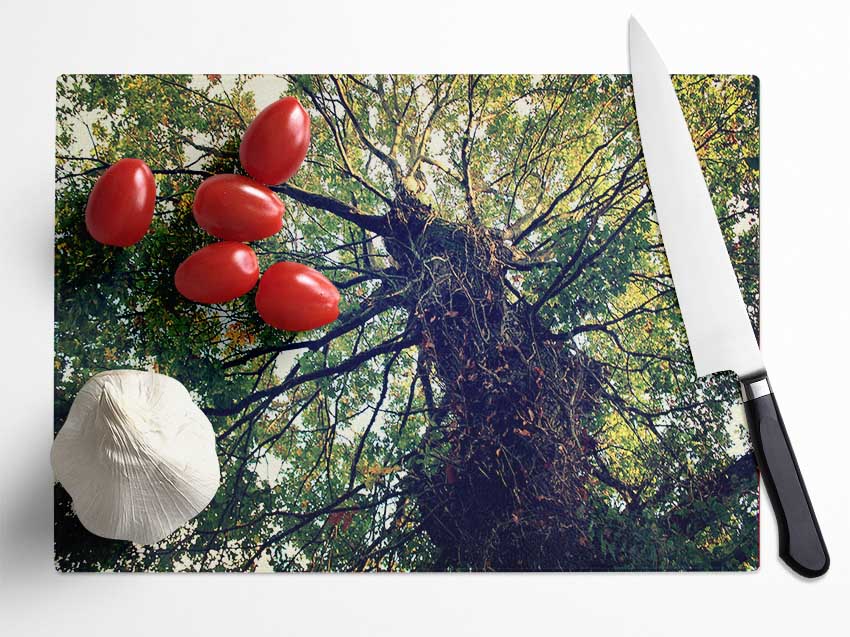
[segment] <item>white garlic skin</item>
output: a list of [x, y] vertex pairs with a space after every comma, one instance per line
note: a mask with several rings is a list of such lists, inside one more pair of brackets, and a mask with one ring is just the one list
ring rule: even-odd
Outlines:
[[146, 371], [116, 370], [97, 374], [86, 383], [76, 397], [65, 423], [55, 438], [51, 452], [51, 461], [56, 478], [71, 496], [74, 510], [85, 528], [99, 536], [145, 544], [158, 542], [193, 518], [209, 504], [218, 489], [220, 473], [212, 425], [180, 382], [168, 376]]

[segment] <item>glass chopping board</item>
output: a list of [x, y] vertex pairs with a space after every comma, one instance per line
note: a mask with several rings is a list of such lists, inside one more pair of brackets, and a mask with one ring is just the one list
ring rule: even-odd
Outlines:
[[[200, 515], [157, 545], [143, 546], [95, 537], [82, 527], [62, 486], [55, 486], [55, 564], [62, 571], [519, 571], [751, 570], [758, 567], [758, 482], [734, 377], [725, 373], [697, 380], [657, 227], [642, 158], [629, 75], [460, 75], [292, 76], [290, 75], [65, 75], [57, 80], [55, 382], [55, 431], [60, 428], [76, 393], [90, 376], [107, 369], [153, 369], [183, 382], [214, 425], [223, 479], [214, 500]], [[212, 241], [192, 220], [193, 192], [208, 175], [241, 171], [237, 152], [242, 133], [259, 110], [283, 95], [296, 95], [312, 117], [312, 144], [299, 174], [276, 190], [288, 209], [281, 233], [253, 245], [263, 269], [280, 260], [304, 262], [325, 274], [342, 292], [341, 318], [321, 330], [296, 334], [274, 330], [258, 319], [252, 294], [224, 305], [201, 306], [183, 299], [173, 287], [174, 270], [191, 252]], [[752, 321], [758, 323], [759, 102], [757, 77], [701, 74], [674, 78]], [[101, 246], [86, 234], [83, 214], [89, 192], [100, 173], [123, 156], [144, 159], [157, 176], [157, 205], [152, 227], [141, 243], [126, 249]]]

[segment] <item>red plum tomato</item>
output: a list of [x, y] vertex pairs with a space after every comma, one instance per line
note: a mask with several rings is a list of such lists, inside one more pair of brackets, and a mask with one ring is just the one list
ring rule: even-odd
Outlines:
[[115, 163], [100, 176], [90, 194], [85, 213], [85, 221], [88, 232], [97, 241], [107, 245], [125, 247], [135, 244], [145, 235], [150, 226], [153, 216], [156, 197], [156, 187], [153, 173], [143, 160], [126, 158]]
[[206, 304], [223, 303], [243, 295], [253, 288], [259, 277], [259, 267], [256, 255], [250, 247], [241, 243], [229, 241], [223, 241], [206, 246], [193, 253], [177, 268], [174, 278], [176, 288], [183, 296], [192, 301]]
[[272, 191], [249, 178], [233, 174], [220, 174], [206, 179], [199, 187], [196, 192], [193, 205], [194, 218], [200, 227], [217, 238], [234, 241], [257, 241], [273, 235], [281, 230], [285, 209], [284, 204]]
[[280, 262], [267, 269], [260, 281], [255, 301], [258, 312], [263, 320], [277, 329], [292, 331], [304, 331], [317, 328], [336, 320], [339, 314], [340, 293], [325, 276], [310, 267], [295, 262]]
[[308, 114], [295, 97], [286, 97], [269, 105], [256, 116], [244, 134], [239, 149], [240, 163], [247, 173], [262, 184], [273, 185], [283, 183], [295, 174], [306, 156], [310, 141], [310, 119]]

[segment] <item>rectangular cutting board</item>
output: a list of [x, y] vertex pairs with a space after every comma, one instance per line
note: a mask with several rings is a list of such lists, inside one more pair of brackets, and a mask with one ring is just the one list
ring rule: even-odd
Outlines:
[[[97, 538], [82, 527], [62, 486], [55, 486], [55, 564], [62, 571], [541, 571], [752, 570], [758, 567], [758, 482], [733, 375], [696, 378], [647, 187], [629, 75], [458, 75], [292, 76], [290, 75], [66, 75], [57, 80], [55, 380], [55, 431], [61, 427], [76, 393], [91, 376], [106, 369], [151, 369], [184, 382], [215, 427], [222, 480], [213, 502], [192, 521], [155, 546]], [[307, 159], [293, 179], [275, 189], [287, 207], [282, 232], [253, 245], [263, 270], [278, 261], [295, 261], [319, 269], [341, 289], [341, 318], [325, 328], [298, 334], [276, 331], [259, 320], [252, 293], [225, 305], [201, 306], [183, 299], [173, 287], [174, 270], [190, 253], [214, 240], [195, 224], [192, 194], [205, 177], [241, 171], [238, 151], [241, 135], [259, 110], [284, 95], [296, 95], [312, 117], [312, 137]], [[758, 81], [753, 76], [701, 75], [674, 78], [752, 321], [758, 322]], [[88, 236], [83, 218], [88, 194], [102, 170], [123, 157], [141, 158], [155, 171], [157, 210], [148, 235], [130, 249], [101, 246]]]

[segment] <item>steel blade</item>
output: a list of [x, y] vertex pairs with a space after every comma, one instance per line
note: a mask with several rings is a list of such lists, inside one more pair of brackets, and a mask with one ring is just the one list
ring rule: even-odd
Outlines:
[[629, 32], [630, 62], [640, 135], [656, 213], [697, 373], [702, 376], [719, 371], [734, 370], [740, 378], [760, 373], [765, 368], [729, 257], [691, 137], [666, 67], [646, 34], [632, 17]]

